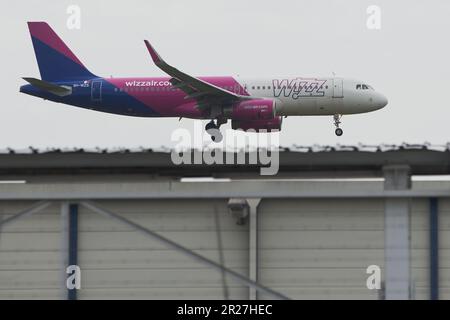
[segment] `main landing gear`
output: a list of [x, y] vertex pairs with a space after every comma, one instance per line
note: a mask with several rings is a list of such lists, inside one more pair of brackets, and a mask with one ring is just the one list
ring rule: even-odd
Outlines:
[[334, 122], [334, 124], [336, 128], [335, 131], [336, 136], [342, 136], [343, 132], [343, 131], [339, 126], [341, 123], [340, 118], [341, 120], [342, 115], [338, 114], [336, 114], [333, 116]]
[[228, 121], [225, 120], [227, 119], [217, 119], [216, 121], [212, 120], [208, 123], [207, 123], [205, 127], [205, 131], [211, 136], [211, 140], [214, 142], [220, 142], [223, 140], [223, 136], [221, 132], [220, 131], [220, 126]]

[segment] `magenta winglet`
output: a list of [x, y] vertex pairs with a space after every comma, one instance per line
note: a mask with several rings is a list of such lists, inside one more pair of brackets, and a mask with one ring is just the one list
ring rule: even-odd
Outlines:
[[66, 45], [53, 30], [46, 22], [28, 22], [28, 25], [31, 36], [39, 40], [50, 47], [82, 66], [84, 65], [81, 62]]

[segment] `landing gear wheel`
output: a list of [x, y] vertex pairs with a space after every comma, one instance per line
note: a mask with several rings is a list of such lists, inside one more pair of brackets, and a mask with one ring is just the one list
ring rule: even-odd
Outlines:
[[217, 129], [213, 130], [210, 130], [214, 132], [207, 132], [211, 134], [211, 140], [214, 142], [218, 143], [222, 141], [223, 140], [223, 136], [221, 132]]
[[215, 121], [210, 121], [212, 122], [207, 123], [205, 127], [205, 131], [208, 131], [212, 129], [217, 129], [217, 127], [215, 123], [213, 122]]
[[342, 115], [338, 114], [334, 114], [336, 115], [333, 115], [334, 124], [336, 128], [335, 131], [336, 136], [342, 136], [343, 132], [343, 130], [339, 127], [341, 123], [340, 118], [341, 120]]
[[218, 143], [222, 141], [223, 140], [223, 136], [221, 132], [220, 131], [220, 126], [227, 122], [220, 119], [218, 119], [217, 121], [217, 125], [212, 119], [209, 123], [206, 124], [205, 129], [207, 133], [211, 136], [211, 140], [214, 142]]

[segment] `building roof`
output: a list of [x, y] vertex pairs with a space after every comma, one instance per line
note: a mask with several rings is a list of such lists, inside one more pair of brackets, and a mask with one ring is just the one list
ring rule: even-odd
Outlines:
[[[419, 150], [442, 151], [440, 152], [450, 151], [450, 142], [446, 144], [436, 145], [428, 143], [420, 144], [410, 144], [406, 143], [398, 144], [390, 144], [368, 145], [364, 144], [350, 145], [343, 145], [339, 144], [335, 145], [311, 145], [307, 146], [294, 144], [294, 145], [287, 147], [280, 147], [278, 151], [307, 152], [321, 152], [344, 151], [377, 152], [383, 152], [403, 150]], [[50, 147], [46, 148], [38, 148], [31, 146], [30, 147], [20, 149], [8, 148], [0, 149], [0, 155], [7, 154], [32, 154], [55, 153], [147, 153], [151, 152], [162, 153], [170, 153], [172, 149], [162, 146], [158, 148], [147, 148], [143, 147], [133, 148], [118, 147], [112, 148], [103, 148], [99, 147], [93, 148], [54, 148]]]
[[[164, 147], [154, 149], [146, 148], [129, 149], [125, 148], [115, 148], [107, 149], [101, 148], [85, 149], [81, 148], [63, 149], [57, 148], [39, 149], [31, 147], [26, 149], [8, 149], [0, 150], [0, 175], [5, 176], [35, 175], [88, 174], [142, 174], [165, 177], [184, 177], [203, 176], [226, 177], [254, 177], [259, 176], [260, 168], [265, 166], [261, 162], [251, 163], [250, 159], [259, 154], [255, 149], [245, 153], [246, 164], [236, 164], [238, 151], [228, 151], [229, 159], [234, 159], [234, 163], [226, 163], [227, 156], [222, 156], [224, 164], [215, 164], [209, 165], [204, 162], [200, 163], [175, 165], [171, 158], [172, 150]], [[277, 177], [315, 176], [323, 174], [327, 176], [368, 176], [372, 177], [381, 176], [383, 165], [409, 165], [413, 175], [450, 174], [450, 143], [445, 145], [419, 144], [403, 144], [399, 145], [346, 145], [324, 146], [317, 145], [281, 147], [279, 151], [279, 173]], [[185, 150], [196, 154], [197, 159], [203, 159], [201, 151], [197, 150]], [[277, 160], [274, 153], [272, 163]]]

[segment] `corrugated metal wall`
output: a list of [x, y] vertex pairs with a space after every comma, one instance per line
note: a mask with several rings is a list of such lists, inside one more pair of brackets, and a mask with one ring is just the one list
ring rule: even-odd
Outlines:
[[[378, 299], [379, 291], [366, 289], [366, 267], [375, 263], [384, 271], [384, 201], [359, 199], [325, 200], [263, 199], [259, 206], [258, 239], [260, 248], [258, 261], [260, 282], [295, 299]], [[82, 289], [78, 293], [79, 299], [104, 298], [195, 299], [223, 299], [226, 295], [221, 274], [162, 244], [145, 236], [125, 225], [80, 207], [79, 222], [79, 264], [82, 270]], [[219, 263], [219, 255], [215, 211], [219, 218], [225, 266], [248, 276], [249, 245], [248, 224], [236, 225], [236, 219], [229, 214], [226, 200], [206, 200], [98, 201], [97, 204], [161, 234]], [[61, 204], [56, 202], [40, 213], [14, 221], [0, 229], [0, 299], [31, 298], [58, 299], [66, 297], [67, 292], [61, 285], [64, 274], [61, 269], [65, 255], [61, 250], [67, 244], [61, 232]], [[429, 199], [411, 200], [411, 273], [414, 286], [413, 294], [416, 299], [429, 299]], [[439, 237], [440, 299], [450, 299], [450, 200], [439, 199], [440, 232]], [[1, 201], [0, 212], [2, 219], [30, 206], [33, 202], [22, 201]], [[230, 299], [244, 299], [248, 297], [248, 289], [227, 276], [225, 280]]]
[[412, 297], [416, 299], [429, 299], [430, 295], [430, 278], [429, 261], [430, 257], [429, 242], [429, 234], [430, 230], [429, 223], [429, 199], [415, 199], [410, 201], [411, 209], [411, 277], [413, 288]]
[[384, 263], [384, 202], [380, 200], [351, 199], [347, 200], [262, 200], [260, 207], [260, 279], [263, 284], [278, 290], [295, 299], [378, 299], [378, 290], [368, 290], [366, 286], [367, 275], [366, 270], [369, 265], [378, 265], [383, 271]]
[[[60, 207], [57, 203], [34, 215], [16, 220], [0, 229], [0, 299], [62, 299], [65, 292], [60, 288], [63, 281], [63, 274], [61, 270], [63, 256], [62, 249]], [[0, 206], [0, 212], [3, 219], [31, 206], [33, 202], [19, 201], [1, 201]]]
[[[82, 288], [79, 292], [79, 299], [96, 298], [137, 298], [160, 299], [224, 299], [224, 292], [221, 273], [193, 260], [182, 253], [168, 248], [163, 244], [149, 238], [125, 225], [82, 208], [80, 212], [79, 249], [79, 264], [82, 270]], [[100, 207], [111, 210], [176, 242], [210, 259], [219, 262], [218, 237], [217, 238], [215, 210], [219, 217], [225, 266], [248, 276], [248, 227], [238, 225], [228, 212], [226, 200], [188, 200], [160, 201], [108, 201], [96, 202]], [[227, 288], [231, 299], [244, 299], [248, 297], [248, 289], [234, 280], [226, 279]]]
[[450, 199], [441, 199], [439, 202], [439, 220], [440, 218], [439, 227], [439, 271], [440, 299], [450, 300]]
[[[429, 199], [415, 199], [411, 201], [411, 270], [412, 280], [414, 287], [413, 294], [413, 298], [418, 299], [430, 299], [430, 226], [429, 222], [430, 212], [430, 204]], [[450, 299], [450, 200], [446, 199], [439, 199], [439, 258], [439, 298], [447, 300]]]

